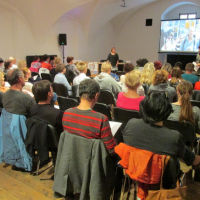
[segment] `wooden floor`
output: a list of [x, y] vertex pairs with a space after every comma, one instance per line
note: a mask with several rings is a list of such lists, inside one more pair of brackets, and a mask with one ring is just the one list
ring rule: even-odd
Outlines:
[[[51, 162], [50, 164], [46, 166], [47, 170], [42, 173], [38, 176], [33, 176], [32, 174], [31, 176], [29, 172], [24, 172], [16, 171], [12, 170], [10, 165], [4, 164], [0, 164], [0, 200], [47, 200], [54, 199], [52, 200], [59, 199], [59, 198], [55, 198], [52, 190], [53, 184], [53, 180], [39, 180], [42, 179], [50, 179], [53, 174], [53, 167]], [[187, 200], [200, 200], [200, 182], [196, 182], [192, 183], [191, 175], [191, 171], [187, 175], [187, 183], [188, 189], [187, 196]], [[66, 198], [60, 198], [60, 199], [64, 200]], [[42, 167], [41, 171], [45, 169], [43, 168]]]

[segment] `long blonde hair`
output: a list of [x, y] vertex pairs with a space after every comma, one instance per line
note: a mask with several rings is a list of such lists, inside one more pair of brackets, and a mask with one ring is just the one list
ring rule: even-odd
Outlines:
[[155, 71], [154, 63], [150, 62], [149, 62], [147, 63], [146, 63], [142, 71], [141, 78], [141, 83], [143, 84], [150, 85], [152, 84], [153, 76], [153, 75]]
[[188, 121], [192, 123], [193, 124], [195, 124], [195, 119], [194, 121], [192, 106], [190, 100], [190, 96], [192, 95], [193, 91], [193, 86], [190, 82], [186, 81], [183, 81], [179, 83], [177, 87], [177, 91], [178, 91], [180, 96], [179, 96], [181, 103], [181, 108], [179, 118], [179, 122], [186, 121]]

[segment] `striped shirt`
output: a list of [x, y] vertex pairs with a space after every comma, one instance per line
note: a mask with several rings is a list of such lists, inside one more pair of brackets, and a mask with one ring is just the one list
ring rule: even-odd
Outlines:
[[64, 113], [62, 121], [64, 130], [67, 130], [69, 133], [74, 134], [90, 139], [102, 139], [109, 153], [113, 153], [114, 152], [115, 142], [113, 137], [111, 131], [108, 119], [106, 116], [100, 113], [96, 112], [91, 109], [87, 110], [80, 110], [76, 108], [71, 108], [67, 110]]

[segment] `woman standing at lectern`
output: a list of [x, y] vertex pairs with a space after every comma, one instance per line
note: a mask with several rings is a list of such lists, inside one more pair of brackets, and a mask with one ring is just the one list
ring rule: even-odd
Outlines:
[[111, 71], [114, 72], [116, 72], [118, 69], [119, 57], [117, 53], [116, 54], [116, 50], [114, 46], [111, 50], [111, 54], [110, 52], [107, 58], [107, 62], [108, 61], [111, 63], [112, 67]]
[[200, 46], [198, 47], [199, 51], [198, 54], [196, 56], [196, 64], [200, 64]]

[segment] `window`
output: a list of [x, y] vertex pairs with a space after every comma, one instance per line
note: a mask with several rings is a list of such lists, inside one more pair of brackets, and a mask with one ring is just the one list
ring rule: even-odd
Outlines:
[[179, 14], [179, 18], [182, 19], [195, 19], [197, 14], [195, 13], [187, 13], [189, 14], [186, 13], [184, 14]]

